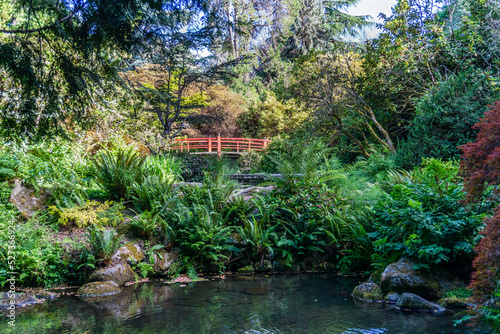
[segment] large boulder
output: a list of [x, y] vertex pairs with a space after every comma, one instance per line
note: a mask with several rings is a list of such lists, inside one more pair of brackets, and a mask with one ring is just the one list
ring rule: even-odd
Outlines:
[[387, 266], [381, 275], [380, 284], [382, 291], [387, 292], [391, 292], [391, 291], [400, 293], [409, 292], [415, 293], [426, 298], [436, 298], [441, 289], [453, 286], [453, 283], [445, 278], [445, 273], [440, 274], [434, 273], [426, 273], [420, 272], [414, 269], [415, 262], [403, 257], [398, 261]]
[[437, 304], [431, 302], [415, 294], [411, 293], [403, 293], [399, 298], [396, 304], [396, 307], [407, 310], [420, 311], [426, 311], [441, 312], [445, 310], [445, 308]]
[[112, 281], [116, 283], [121, 286], [126, 282], [135, 280], [135, 275], [130, 266], [126, 263], [117, 263], [105, 268], [100, 269], [93, 272], [89, 278], [90, 281], [100, 281], [98, 282]]
[[355, 287], [355, 288], [352, 294], [355, 298], [365, 301], [370, 302], [377, 302], [383, 299], [383, 296], [381, 291], [379, 287], [375, 283], [365, 282]]
[[11, 193], [10, 202], [14, 204], [21, 213], [24, 218], [28, 219], [32, 217], [36, 212], [41, 210], [45, 208], [47, 200], [49, 195], [46, 189], [40, 189], [40, 195], [36, 197], [34, 189], [32, 189], [25, 187], [20, 179], [14, 179], [14, 188]]
[[177, 255], [173, 252], [168, 252], [164, 249], [161, 249], [153, 253], [154, 262], [153, 263], [153, 269], [155, 274], [167, 274], [168, 270], [172, 265], [178, 261]]
[[112, 262], [115, 263], [125, 262], [129, 263], [137, 263], [141, 261], [146, 257], [140, 246], [136, 244], [132, 243], [127, 243], [118, 248], [118, 249], [115, 253], [112, 258]]
[[79, 288], [76, 295], [83, 297], [101, 297], [114, 295], [119, 293], [120, 289], [117, 283], [112, 281], [106, 281], [102, 282], [92, 282], [84, 285]]

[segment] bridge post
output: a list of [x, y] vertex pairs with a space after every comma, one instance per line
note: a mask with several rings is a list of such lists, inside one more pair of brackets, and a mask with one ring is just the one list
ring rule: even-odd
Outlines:
[[251, 143], [252, 139], [248, 139], [248, 149], [250, 152], [251, 148]]
[[212, 151], [211, 136], [209, 136], [208, 141], [208, 152], [211, 153]]
[[221, 139], [220, 134], [218, 134], [217, 141], [217, 153], [220, 158], [221, 155]]

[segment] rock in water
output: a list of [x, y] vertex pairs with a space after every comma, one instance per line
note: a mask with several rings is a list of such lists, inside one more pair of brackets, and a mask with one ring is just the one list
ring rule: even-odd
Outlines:
[[166, 274], [168, 270], [178, 259], [175, 253], [171, 252], [168, 252], [164, 249], [160, 249], [154, 253], [154, 260], [153, 269], [156, 275], [157, 274]]
[[384, 299], [387, 303], [394, 304], [396, 303], [400, 296], [400, 294], [395, 292], [388, 292]]
[[366, 282], [361, 284], [356, 287], [355, 288], [352, 294], [355, 298], [365, 301], [370, 302], [375, 302], [379, 301], [383, 299], [383, 296], [380, 288], [374, 283]]
[[398, 300], [396, 304], [396, 307], [403, 309], [418, 311], [429, 311], [440, 312], [445, 311], [445, 308], [437, 304], [431, 302], [419, 296], [412, 293], [403, 293]]
[[398, 261], [387, 266], [381, 275], [380, 284], [382, 291], [389, 292], [391, 291], [400, 293], [409, 292], [415, 293], [423, 296], [427, 298], [436, 298], [440, 289], [445, 285], [452, 285], [449, 281], [436, 275], [418, 272], [414, 268], [415, 262], [403, 257]]
[[77, 294], [82, 297], [101, 297], [114, 295], [119, 293], [120, 291], [118, 284], [112, 281], [106, 281], [104, 282], [95, 282], [89, 283], [84, 285], [78, 289]]
[[94, 271], [89, 278], [90, 281], [100, 281], [98, 282], [112, 281], [116, 283], [121, 287], [125, 282], [132, 281], [136, 278], [130, 266], [126, 263], [118, 263], [105, 268]]
[[41, 189], [39, 197], [35, 196], [35, 190], [25, 187], [20, 179], [14, 179], [14, 188], [11, 193], [10, 202], [14, 204], [21, 213], [24, 218], [28, 219], [32, 217], [36, 212], [45, 208], [48, 195], [47, 189]]
[[127, 243], [118, 248], [118, 249], [115, 253], [112, 258], [112, 263], [124, 262], [133, 263], [137, 263], [141, 261], [146, 257], [140, 246], [136, 244], [132, 243]]

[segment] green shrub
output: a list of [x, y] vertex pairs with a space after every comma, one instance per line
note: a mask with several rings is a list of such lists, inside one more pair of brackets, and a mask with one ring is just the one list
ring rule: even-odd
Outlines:
[[93, 227], [88, 229], [87, 235], [89, 243], [92, 247], [95, 258], [102, 261], [105, 266], [109, 265], [111, 261], [111, 258], [115, 252], [119, 247], [122, 235], [118, 234], [114, 229], [102, 229], [95, 227]]
[[328, 150], [325, 144], [321, 139], [313, 140], [309, 138], [304, 138], [299, 135], [293, 137], [286, 135], [281, 135], [274, 138], [266, 150], [263, 154], [259, 169], [263, 172], [270, 173], [279, 173], [280, 161], [284, 160], [297, 165], [300, 161], [304, 161], [304, 151], [309, 151], [311, 156], [315, 154], [319, 154], [327, 157]]
[[7, 273], [12, 271], [8, 266], [11, 259], [9, 254], [10, 236], [9, 232], [13, 226], [15, 245], [15, 272], [17, 272], [17, 287], [30, 287], [39, 286], [46, 287], [65, 284], [73, 282], [78, 279], [73, 275], [77, 265], [77, 260], [71, 258], [54, 236], [54, 232], [35, 217], [25, 222], [18, 221], [19, 213], [13, 204], [8, 202], [12, 188], [6, 181], [0, 185], [0, 285], [5, 285], [7, 277]]
[[303, 123], [309, 115], [311, 111], [294, 99], [290, 99], [285, 102], [279, 101], [273, 92], [268, 92], [264, 100], [256, 99], [250, 102], [248, 110], [239, 116], [238, 122], [244, 134], [249, 137], [258, 138], [272, 137], [282, 133], [290, 133]]
[[[91, 172], [90, 161], [87, 157], [83, 147], [77, 142], [72, 142], [55, 137], [53, 141], [47, 142], [28, 143], [24, 142], [7, 144], [3, 147], [3, 151], [0, 155], [0, 175], [3, 164], [10, 170], [9, 174], [11, 177], [16, 176], [22, 179], [24, 183], [38, 190], [42, 187], [48, 189], [49, 203], [54, 205], [61, 209], [74, 207], [85, 203], [88, 194], [94, 186], [90, 179]], [[2, 163], [9, 160], [8, 166]], [[7, 158], [4, 162], [3, 157]]]
[[57, 175], [53, 180], [49, 188], [50, 197], [50, 201], [59, 209], [71, 208], [75, 206], [82, 206], [85, 204], [87, 197], [87, 192], [88, 188], [86, 182], [82, 180], [77, 179], [77, 176], [73, 173], [70, 175], [65, 175], [56, 171], [53, 172]]
[[165, 244], [173, 242], [174, 238], [173, 230], [172, 229], [167, 222], [160, 214], [157, 210], [152, 211], [146, 211], [135, 217], [121, 227], [121, 231], [140, 237], [152, 242], [161, 242]]
[[21, 163], [19, 166], [17, 174], [24, 182], [36, 188], [41, 187], [51, 187], [53, 181], [62, 178], [60, 177], [68, 178], [72, 175], [75, 175], [75, 179], [82, 180], [90, 177], [90, 162], [87, 158], [83, 146], [77, 143], [59, 138], [54, 138], [53, 140], [45, 142], [12, 144], [5, 148], [8, 153], [16, 157]]
[[222, 207], [220, 211], [224, 221], [236, 226], [242, 226], [247, 219], [251, 219], [256, 208], [254, 201], [250, 200], [246, 200], [241, 196], [231, 196], [225, 203]]
[[275, 207], [263, 204], [257, 206], [259, 213], [244, 220], [243, 226], [238, 226], [236, 229], [241, 239], [241, 251], [244, 251], [248, 259], [252, 264], [255, 271], [257, 269], [255, 265], [258, 261], [261, 265], [265, 259], [268, 258], [274, 254], [275, 245], [278, 245], [278, 234], [274, 231], [278, 226], [270, 226], [272, 211], [274, 211]]
[[221, 215], [207, 206], [201, 205], [196, 205], [189, 209], [185, 209], [182, 215], [182, 220], [177, 227], [177, 238], [182, 256], [186, 262], [191, 264], [194, 268], [209, 271], [220, 271], [224, 268], [225, 262], [229, 259], [230, 251], [230, 237], [232, 228], [224, 225]]
[[81, 228], [88, 226], [116, 226], [123, 222], [123, 216], [122, 212], [125, 208], [122, 204], [109, 201], [102, 203], [94, 201], [87, 201], [84, 205], [62, 210], [53, 205], [48, 208], [49, 212], [57, 218], [58, 224], [65, 226], [74, 226]]
[[393, 172], [392, 177], [383, 187], [387, 196], [377, 204], [374, 209], [375, 216], [374, 231], [370, 235], [373, 241], [376, 253], [380, 256], [387, 257], [396, 254], [414, 259], [420, 268], [428, 268], [440, 265], [457, 266], [465, 266], [471, 262], [474, 254], [474, 246], [478, 240], [478, 232], [483, 228], [482, 219], [483, 215], [475, 209], [466, 207], [461, 202], [464, 198], [461, 180], [457, 177], [458, 166], [451, 162], [444, 162], [434, 159], [426, 159], [421, 167], [404, 176]]
[[190, 185], [184, 186], [181, 188], [183, 204], [189, 207], [196, 205], [208, 205], [215, 211], [220, 213], [226, 205], [231, 205], [230, 200], [231, 196], [238, 185], [238, 183], [227, 178], [224, 174], [216, 173], [210, 173], [206, 172], [204, 176], [202, 186]]
[[236, 172], [234, 167], [234, 163], [229, 158], [219, 157], [216, 155], [203, 155], [187, 154], [178, 154], [178, 156], [182, 162], [182, 169], [181, 178], [187, 182], [202, 182], [206, 173], [217, 174], [232, 173]]
[[0, 153], [0, 181], [10, 180], [14, 178], [21, 163], [17, 158], [17, 157], [3, 153]]
[[428, 157], [444, 159], [458, 159], [460, 154], [458, 147], [474, 139], [477, 131], [472, 128], [483, 114], [489, 104], [493, 102], [498, 95], [498, 82], [494, 82], [494, 77], [489, 72], [469, 70], [449, 77], [434, 88], [430, 89], [416, 105], [416, 115], [410, 127], [408, 138], [399, 143], [396, 159], [397, 164], [402, 168], [408, 169], [418, 165], [422, 162], [422, 158]]
[[252, 151], [246, 151], [241, 154], [240, 158], [238, 158], [237, 162], [240, 169], [243, 173], [247, 173], [258, 170], [261, 163], [262, 158], [262, 154], [260, 152]]
[[147, 176], [140, 183], [136, 182], [132, 183], [132, 197], [135, 201], [134, 204], [139, 209], [143, 211], [151, 211], [158, 207], [164, 206], [170, 198], [176, 196], [177, 192], [172, 183], [171, 180], [164, 180], [157, 176]]
[[163, 182], [168, 183], [172, 183], [179, 179], [181, 174], [183, 170], [183, 161], [176, 156], [172, 155], [151, 155], [146, 158], [142, 167], [144, 175], [149, 176], [154, 176], [158, 178]]
[[94, 174], [97, 182], [113, 199], [129, 199], [131, 187], [134, 182], [141, 182], [143, 177], [143, 167], [146, 158], [139, 155], [139, 153], [132, 148], [126, 149], [119, 148], [116, 152], [108, 151], [99, 153], [92, 161]]

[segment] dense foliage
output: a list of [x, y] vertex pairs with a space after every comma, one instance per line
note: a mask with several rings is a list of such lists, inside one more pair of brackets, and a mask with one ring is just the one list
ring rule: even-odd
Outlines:
[[468, 193], [468, 198], [471, 200], [475, 199], [485, 191], [485, 186], [490, 185], [497, 185], [500, 177], [500, 103], [496, 102], [489, 111], [485, 112], [483, 119], [474, 126], [479, 132], [475, 141], [462, 146], [463, 152], [463, 160], [461, 163], [461, 170], [465, 179], [465, 189]]
[[462, 189], [462, 184], [457, 175], [459, 166], [450, 162], [430, 159], [424, 161], [421, 168], [408, 172], [403, 173], [393, 172], [383, 188], [387, 194], [385, 199], [380, 201], [375, 207], [375, 232], [371, 233], [375, 248], [375, 253], [382, 257], [392, 252], [415, 260], [419, 267], [428, 269], [437, 267], [464, 268], [470, 264], [475, 254], [474, 247], [478, 240], [478, 233], [483, 227], [481, 220], [483, 216], [478, 208], [468, 208], [461, 203], [465, 196]]
[[[500, 66], [500, 7], [497, 0], [398, 0], [389, 15], [380, 15], [379, 36], [363, 41], [359, 30], [370, 25], [367, 17], [348, 14], [356, 0], [221, 1], [217, 0], [76, 1], [16, 0], [0, 6], [0, 285], [6, 282], [10, 225], [16, 243], [18, 286], [48, 286], [84, 283], [92, 270], [109, 265], [118, 246], [129, 241], [143, 248], [146, 260], [131, 265], [138, 278], [157, 275], [157, 260], [168, 253], [178, 257], [167, 274], [195, 276], [201, 272], [258, 272], [316, 270], [376, 274], [401, 257], [411, 258], [419, 270], [445, 269], [471, 283], [478, 314], [498, 328], [498, 289], [500, 142]], [[196, 148], [178, 155], [170, 151], [173, 138], [218, 136], [267, 138], [273, 140], [264, 151], [241, 151], [238, 159], [199, 154]], [[14, 186], [41, 200], [33, 215], [13, 204]], [[265, 180], [257, 189], [230, 179], [234, 173], [259, 173]]]
[[458, 159], [460, 154], [458, 147], [474, 139], [476, 133], [472, 127], [483, 114], [487, 105], [494, 101], [494, 96], [498, 97], [499, 92], [495, 88], [497, 84], [495, 80], [489, 73], [465, 71], [450, 77], [427, 92], [416, 105], [416, 115], [409, 128], [409, 135], [399, 146], [397, 161], [401, 167], [408, 168], [419, 164], [424, 156], [443, 159]]
[[465, 189], [468, 193], [468, 201], [477, 203], [483, 195], [494, 204], [497, 204], [496, 210], [493, 216], [485, 219], [486, 227], [482, 233], [483, 238], [476, 247], [477, 256], [473, 263], [475, 271], [472, 276], [471, 288], [473, 288], [476, 300], [481, 303], [477, 311], [479, 315], [496, 329], [500, 328], [498, 296], [500, 287], [498, 283], [499, 271], [499, 261], [500, 241], [499, 237], [500, 225], [500, 205], [498, 205], [498, 194], [500, 162], [500, 143], [499, 139], [500, 111], [500, 103], [496, 102], [484, 116], [475, 126], [479, 131], [476, 140], [461, 147], [464, 151], [461, 168], [465, 181]]

